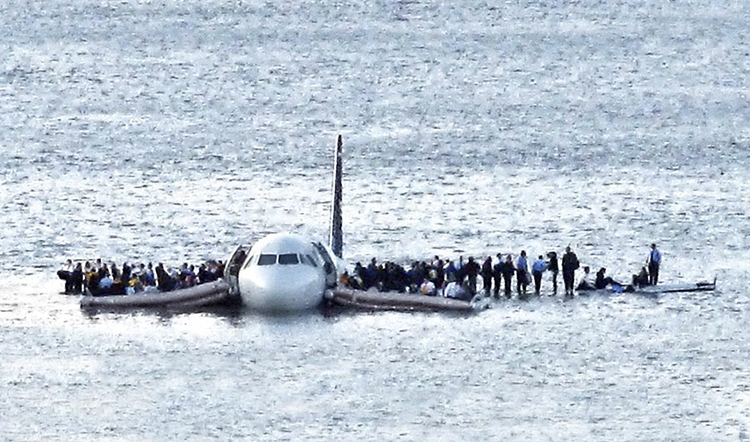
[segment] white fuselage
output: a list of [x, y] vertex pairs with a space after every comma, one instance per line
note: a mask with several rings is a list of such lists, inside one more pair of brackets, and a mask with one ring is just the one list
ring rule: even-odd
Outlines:
[[325, 289], [338, 278], [338, 266], [335, 258], [333, 268], [325, 262], [330, 261], [332, 256], [329, 249], [302, 236], [290, 234], [273, 234], [257, 242], [250, 250], [247, 257], [241, 267], [237, 278], [240, 295], [244, 305], [251, 309], [266, 312], [287, 312], [308, 310], [319, 306], [323, 300]]

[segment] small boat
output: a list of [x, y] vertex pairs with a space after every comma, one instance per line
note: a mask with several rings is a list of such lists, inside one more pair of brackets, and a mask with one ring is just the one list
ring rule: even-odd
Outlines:
[[129, 295], [118, 295], [98, 296], [86, 295], [81, 299], [80, 304], [82, 308], [173, 308], [177, 309], [202, 307], [223, 304], [231, 302], [233, 297], [229, 293], [229, 285], [221, 279], [213, 282], [202, 284], [187, 288], [166, 292], [157, 291], [140, 293]]
[[488, 308], [489, 299], [477, 294], [472, 301], [467, 301], [438, 296], [432, 296], [394, 292], [381, 292], [374, 290], [363, 291], [339, 286], [326, 294], [326, 299], [338, 305], [371, 310], [421, 311], [440, 311], [471, 312]]

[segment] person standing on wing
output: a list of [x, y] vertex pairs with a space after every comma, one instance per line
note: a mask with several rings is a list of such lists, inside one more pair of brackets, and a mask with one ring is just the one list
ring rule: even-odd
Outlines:
[[547, 262], [544, 261], [543, 255], [539, 255], [538, 259], [533, 263], [532, 268], [532, 274], [534, 282], [535, 293], [538, 297], [540, 295], [540, 291], [543, 272], [547, 270], [548, 266]]
[[662, 258], [661, 252], [657, 248], [656, 244], [652, 243], [651, 246], [651, 251], [647, 260], [649, 272], [649, 285], [655, 285], [658, 283], [659, 269]]
[[500, 271], [502, 275], [504, 282], [504, 292], [507, 299], [510, 299], [512, 295], [511, 290], [512, 284], [512, 278], [515, 273], [515, 267], [513, 263], [512, 255], [508, 254], [505, 261], [501, 263]]
[[580, 264], [576, 255], [568, 245], [565, 253], [562, 258], [562, 270], [566, 296], [573, 296], [575, 275], [575, 270], [578, 269]]
[[494, 298], [499, 300], [499, 294], [500, 288], [502, 284], [503, 272], [503, 259], [501, 253], [496, 254], [497, 262], [494, 264], [493, 269], [494, 289], [493, 290]]
[[516, 265], [517, 289], [519, 295], [519, 299], [525, 299], [528, 285], [530, 281], [529, 281], [527, 256], [525, 250], [522, 250], [517, 260]]
[[482, 265], [480, 273], [482, 277], [483, 283], [483, 288], [484, 294], [487, 298], [491, 295], [493, 274], [492, 257], [488, 256]]
[[547, 256], [549, 259], [547, 266], [547, 270], [552, 273], [552, 280], [553, 292], [549, 296], [553, 296], [557, 294], [557, 278], [559, 270], [559, 265], [557, 256], [557, 252], [552, 251], [547, 254]]

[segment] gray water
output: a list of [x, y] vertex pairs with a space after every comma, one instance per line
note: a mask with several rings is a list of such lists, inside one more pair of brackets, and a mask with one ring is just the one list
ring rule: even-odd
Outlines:
[[[6, 279], [0, 298], [0, 432], [3, 440], [680, 440], [747, 440], [750, 433], [750, 356], [748, 348], [749, 198], [748, 7], [741, 1], [420, 2], [416, 1], [328, 2], [51, 0], [4, 2], [0, 7], [0, 168], [0, 268]], [[476, 257], [526, 250], [533, 256], [571, 245], [583, 263], [625, 280], [643, 264], [651, 241], [663, 250], [662, 281], [676, 283], [718, 278], [718, 291], [647, 298], [629, 295], [563, 299], [550, 296], [546, 280], [542, 298], [496, 302], [491, 309], [469, 317], [439, 314], [321, 312], [289, 317], [262, 317], [246, 311], [84, 313], [53, 274], [66, 258], [178, 263], [228, 257], [235, 246], [281, 230], [326, 237], [329, 216], [332, 150], [338, 133], [345, 138], [345, 257], [349, 261]]]

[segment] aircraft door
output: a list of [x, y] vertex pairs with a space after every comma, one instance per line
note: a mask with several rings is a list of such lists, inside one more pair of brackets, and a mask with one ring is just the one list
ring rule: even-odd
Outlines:
[[312, 243], [324, 261], [324, 267], [326, 278], [326, 286], [329, 288], [334, 288], [337, 284], [337, 276], [336, 267], [331, 257], [326, 249], [322, 244], [318, 242], [319, 243]]
[[247, 258], [247, 254], [251, 247], [246, 245], [239, 245], [226, 265], [224, 276], [225, 281], [227, 282], [230, 288], [229, 291], [231, 295], [239, 295], [239, 283], [238, 278], [239, 272]]

